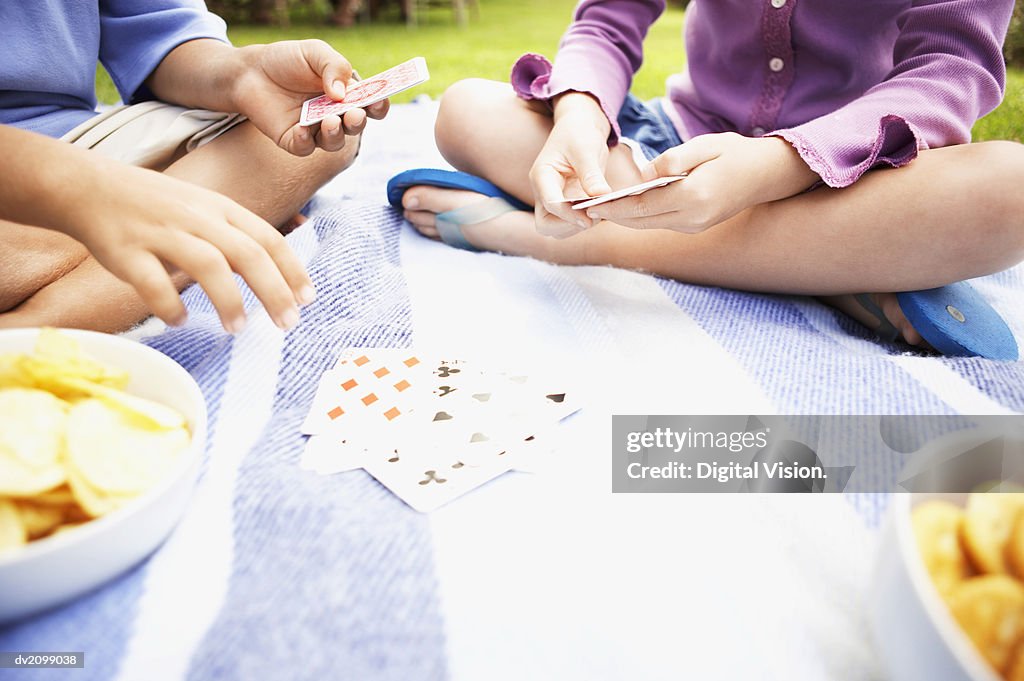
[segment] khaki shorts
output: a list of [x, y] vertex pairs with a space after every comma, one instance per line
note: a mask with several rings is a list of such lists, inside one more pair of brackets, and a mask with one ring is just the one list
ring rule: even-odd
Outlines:
[[95, 150], [111, 158], [129, 164], [161, 171], [183, 156], [206, 144], [246, 119], [241, 115], [186, 108], [155, 101], [132, 105], [119, 106], [103, 112], [78, 126], [60, 139], [75, 145]]

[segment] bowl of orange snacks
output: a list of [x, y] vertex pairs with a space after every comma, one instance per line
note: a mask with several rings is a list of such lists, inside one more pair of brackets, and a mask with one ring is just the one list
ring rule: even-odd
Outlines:
[[196, 479], [205, 442], [206, 404], [198, 385], [182, 367], [156, 350], [122, 337], [76, 330], [20, 329], [0, 331], [0, 623], [12, 621], [74, 599], [137, 564], [165, 539], [185, 509]]
[[[876, 644], [893, 680], [936, 679], [963, 681], [1024, 681], [1024, 494], [1018, 484], [980, 479], [959, 481], [971, 493], [894, 493], [881, 539], [868, 609]], [[968, 429], [939, 439], [927, 447], [918, 461], [960, 455], [964, 452], [980, 461], [999, 454], [1019, 458], [1024, 452], [1024, 440], [1017, 435], [995, 437]], [[978, 465], [976, 477], [985, 478], [984, 466]]]

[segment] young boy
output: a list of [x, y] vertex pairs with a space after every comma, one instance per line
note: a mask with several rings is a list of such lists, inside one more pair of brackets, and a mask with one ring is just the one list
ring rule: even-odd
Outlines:
[[[246, 314], [231, 272], [240, 273], [280, 328], [292, 327], [299, 319], [298, 308], [316, 296], [309, 276], [276, 229], [291, 220], [319, 187], [354, 161], [366, 117], [383, 118], [388, 102], [326, 119], [313, 129], [297, 126], [302, 102], [324, 91], [340, 100], [354, 72], [348, 61], [322, 41], [308, 40], [235, 48], [228, 44], [224, 22], [207, 11], [201, 0], [98, 0], [69, 3], [58, 0], [37, 0], [25, 3], [0, 2], [0, 29], [5, 49], [0, 59], [0, 304], [0, 327], [55, 325], [114, 331], [126, 329], [152, 312], [171, 324], [182, 323], [186, 314], [177, 292], [192, 279], [204, 287], [229, 332], [242, 329]], [[97, 59], [104, 64], [127, 105], [97, 115], [94, 82]]]

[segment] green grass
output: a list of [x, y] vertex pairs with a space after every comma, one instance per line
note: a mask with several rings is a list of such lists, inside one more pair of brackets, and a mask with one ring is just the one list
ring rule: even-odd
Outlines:
[[[400, 23], [395, 15], [384, 15], [374, 24], [359, 24], [349, 29], [301, 23], [284, 29], [238, 25], [231, 28], [229, 37], [238, 45], [315, 37], [327, 41], [347, 57], [364, 76], [376, 73], [413, 56], [425, 56], [431, 72], [431, 80], [423, 86], [399, 95], [393, 100], [399, 104], [423, 93], [437, 97], [452, 83], [465, 77], [481, 77], [506, 81], [511, 67], [520, 54], [530, 51], [554, 56], [560, 37], [570, 20], [575, 0], [480, 0], [480, 18], [461, 28], [454, 25], [450, 10], [435, 8], [421, 14], [419, 26], [411, 29]], [[646, 61], [634, 80], [633, 92], [643, 99], [664, 94], [666, 77], [679, 70], [684, 61], [681, 37], [682, 9], [671, 8], [652, 28], [645, 44]], [[1006, 102], [975, 126], [975, 139], [1011, 139], [1024, 142], [1024, 71], [1017, 69], [1010, 72]], [[102, 102], [117, 102], [117, 95], [107, 75], [98, 70], [97, 87]]]

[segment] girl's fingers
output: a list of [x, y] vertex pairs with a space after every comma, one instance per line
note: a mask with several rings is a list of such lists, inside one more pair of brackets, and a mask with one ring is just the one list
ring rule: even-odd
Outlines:
[[583, 231], [584, 227], [574, 222], [568, 222], [559, 216], [551, 213], [544, 208], [540, 203], [535, 208], [535, 216], [536, 228], [539, 234], [555, 238], [566, 238]]
[[536, 220], [538, 233], [548, 236], [566, 236], [592, 226], [589, 218], [578, 211], [573, 211], [569, 202], [565, 201], [563, 190], [565, 179], [558, 169], [548, 164], [537, 164], [531, 170], [530, 176], [536, 198]]
[[675, 212], [687, 204], [686, 196], [681, 185], [688, 180], [684, 180], [680, 183], [650, 190], [638, 195], [625, 197], [588, 209], [587, 213], [591, 218], [608, 220], [616, 222], [625, 219], [632, 219], [643, 218]]
[[654, 159], [649, 165], [641, 169], [641, 175], [645, 181], [657, 178], [689, 173], [699, 165], [718, 157], [720, 153], [720, 145], [716, 143], [716, 135], [705, 135], [696, 137], [682, 145], [677, 146], [667, 150]]
[[597, 196], [610, 192], [611, 188], [604, 175], [599, 151], [588, 149], [577, 150], [569, 160], [582, 187], [589, 196]]

